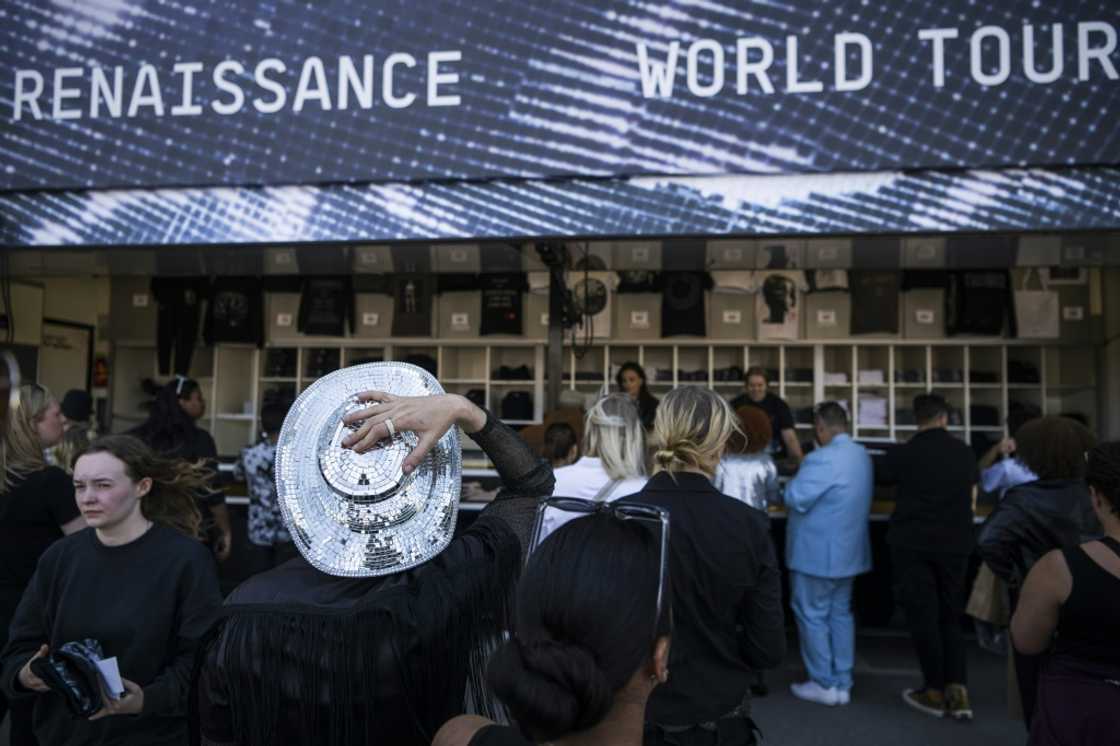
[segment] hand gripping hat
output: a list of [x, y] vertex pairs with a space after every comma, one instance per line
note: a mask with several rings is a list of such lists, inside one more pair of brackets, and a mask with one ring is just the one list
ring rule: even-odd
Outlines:
[[436, 378], [417, 366], [390, 361], [348, 367], [319, 378], [299, 396], [285, 419], [278, 442], [275, 465], [276, 490], [284, 521], [299, 551], [316, 568], [333, 576], [366, 577], [386, 575], [418, 566], [440, 553], [450, 542], [455, 526], [460, 493], [461, 455], [457, 428], [451, 427], [410, 475], [403, 474], [402, 462], [419, 441], [416, 433], [399, 431], [364, 455], [341, 447], [340, 442], [360, 425], [343, 425], [344, 415], [377, 404], [358, 402], [357, 394], [374, 389], [400, 396], [431, 396], [445, 393]]

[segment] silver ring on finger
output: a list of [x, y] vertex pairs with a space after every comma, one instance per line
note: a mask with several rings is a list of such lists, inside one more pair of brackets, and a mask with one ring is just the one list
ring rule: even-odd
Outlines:
[[391, 418], [387, 418], [384, 422], [387, 428], [389, 437], [394, 438], [397, 432], [394, 424]]

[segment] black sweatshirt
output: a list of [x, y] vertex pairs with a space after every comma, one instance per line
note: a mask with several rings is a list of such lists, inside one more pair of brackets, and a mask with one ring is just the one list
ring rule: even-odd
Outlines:
[[[200, 543], [158, 523], [138, 539], [118, 547], [103, 546], [93, 529], [86, 529], [53, 544], [43, 556], [13, 619], [9, 641], [0, 658], [0, 684], [9, 698], [36, 696], [34, 719], [39, 742], [56, 746], [100, 744], [151, 746], [187, 743], [186, 700], [195, 646], [222, 604], [214, 564], [206, 548]], [[35, 694], [18, 683], [19, 670], [44, 642], [53, 649], [82, 638], [99, 639], [107, 657], [117, 656], [121, 676], [138, 684], [144, 692], [144, 712], [139, 716], [111, 716], [93, 722], [72, 719], [61, 697], [55, 693]]]

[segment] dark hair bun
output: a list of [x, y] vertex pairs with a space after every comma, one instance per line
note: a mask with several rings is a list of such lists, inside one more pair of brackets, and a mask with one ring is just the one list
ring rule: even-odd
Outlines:
[[493, 656], [488, 668], [488, 682], [505, 705], [526, 736], [535, 741], [549, 741], [593, 726], [605, 717], [613, 702], [613, 692], [605, 674], [587, 649], [579, 646], [548, 640], [522, 643], [514, 639], [504, 644]]

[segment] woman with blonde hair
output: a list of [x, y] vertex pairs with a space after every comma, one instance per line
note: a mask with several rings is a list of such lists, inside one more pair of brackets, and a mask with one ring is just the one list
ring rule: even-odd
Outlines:
[[668, 682], [654, 690], [647, 707], [645, 743], [689, 746], [714, 743], [756, 744], [757, 729], [750, 717], [751, 671], [776, 667], [784, 659], [785, 641], [779, 569], [765, 514], [719, 492], [711, 483], [731, 436], [739, 430], [737, 418], [727, 402], [710, 389], [687, 387], [673, 390], [662, 399], [656, 414], [652, 437], [656, 472], [641, 492], [629, 499], [669, 510], [672, 541], [670, 548], [670, 584], [674, 589], [674, 650]]
[[[194, 496], [210, 486], [205, 467], [159, 456], [141, 441], [125, 434], [96, 439], [74, 464], [73, 483], [78, 507], [92, 530], [78, 533], [52, 545], [41, 558], [13, 619], [9, 641], [0, 658], [0, 682], [9, 696], [34, 702], [35, 736], [44, 744], [115, 743], [125, 745], [169, 745], [187, 742], [187, 698], [195, 647], [222, 605], [214, 564], [198, 537], [200, 517]], [[52, 692], [31, 664], [72, 642], [97, 641], [103, 658], [116, 657], [124, 689], [115, 700], [103, 693], [93, 712], [75, 719], [63, 698]]]
[[646, 484], [645, 449], [645, 437], [638, 408], [626, 393], [614, 393], [600, 398], [585, 415], [583, 456], [573, 464], [555, 470], [556, 484], [553, 495], [608, 501], [639, 491]]
[[[65, 470], [46, 464], [44, 450], [59, 445], [65, 432], [59, 404], [45, 387], [29, 383], [18, 388], [18, 405], [10, 413], [0, 441], [0, 648], [6, 642], [9, 626], [20, 599], [32, 576], [39, 558], [53, 542], [84, 527], [85, 523], [75, 503], [73, 485]], [[12, 705], [11, 740], [14, 745], [33, 743], [30, 708]], [[0, 721], [8, 709], [7, 699], [0, 695]]]

